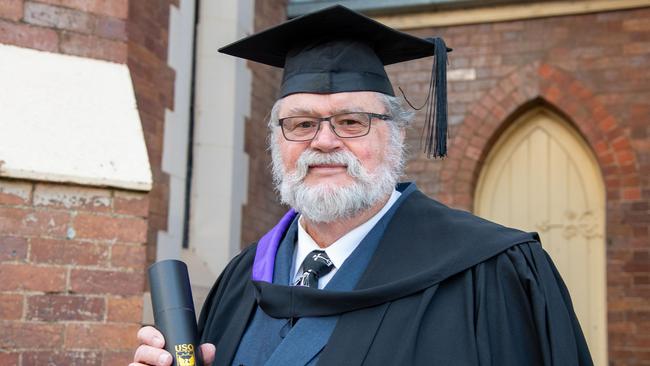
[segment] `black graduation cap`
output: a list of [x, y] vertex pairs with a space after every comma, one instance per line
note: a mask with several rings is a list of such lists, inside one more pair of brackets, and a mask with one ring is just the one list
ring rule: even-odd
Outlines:
[[219, 52], [277, 67], [285, 68], [279, 97], [297, 93], [330, 93], [360, 91], [374, 91], [394, 96], [394, 92], [383, 66], [434, 55], [435, 59], [426, 105], [425, 150], [428, 156], [440, 157], [446, 155], [447, 119], [446, 78], [447, 54], [449, 50], [441, 38], [422, 39], [396, 30], [340, 5], [335, 5], [288, 21], [245, 38], [219, 49]]

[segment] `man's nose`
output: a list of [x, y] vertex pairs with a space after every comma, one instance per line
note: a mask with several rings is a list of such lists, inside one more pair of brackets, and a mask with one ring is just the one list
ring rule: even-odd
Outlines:
[[335, 150], [342, 146], [342, 142], [340, 138], [334, 133], [333, 127], [330, 121], [326, 120], [321, 122], [321, 126], [316, 135], [312, 140], [310, 144], [312, 148], [322, 151], [327, 152]]

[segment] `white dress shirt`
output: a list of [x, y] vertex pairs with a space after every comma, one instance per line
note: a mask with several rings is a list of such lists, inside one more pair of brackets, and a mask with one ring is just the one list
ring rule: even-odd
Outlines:
[[324, 288], [351, 253], [353, 252], [367, 234], [392, 206], [401, 195], [398, 191], [394, 190], [389, 199], [380, 211], [364, 223], [355, 228], [337, 240], [325, 249], [319, 247], [309, 234], [304, 230], [302, 217], [299, 218], [297, 247], [294, 251], [293, 263], [291, 273], [293, 274], [291, 284], [295, 284], [298, 280], [302, 273], [301, 265], [308, 254], [314, 250], [324, 250], [332, 262], [334, 267], [330, 272], [319, 279], [318, 288], [320, 289]]

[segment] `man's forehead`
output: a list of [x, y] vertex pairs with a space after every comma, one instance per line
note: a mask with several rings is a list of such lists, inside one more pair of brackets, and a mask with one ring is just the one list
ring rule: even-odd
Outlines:
[[331, 114], [362, 111], [379, 113], [384, 111], [384, 100], [381, 94], [373, 92], [347, 92], [345, 93], [321, 94], [302, 93], [290, 95], [284, 98], [281, 103], [281, 112], [294, 114], [297, 113], [307, 113], [311, 115], [318, 114]]

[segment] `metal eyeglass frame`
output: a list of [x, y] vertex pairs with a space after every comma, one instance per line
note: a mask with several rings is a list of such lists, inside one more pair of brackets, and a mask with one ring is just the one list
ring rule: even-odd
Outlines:
[[[373, 118], [384, 120], [384, 121], [393, 119], [390, 115], [380, 114], [369, 112], [345, 112], [325, 117], [303, 116], [291, 116], [278, 119], [278, 123], [281, 128], [283, 136], [287, 141], [298, 142], [304, 142], [313, 140], [318, 134], [321, 128], [322, 122], [328, 121], [332, 132], [339, 138], [346, 138], [344, 139], [362, 137], [368, 135], [371, 128]], [[340, 136], [337, 132], [331, 120], [331, 118], [347, 114], [364, 114], [368, 116], [368, 129], [364, 134], [355, 136]], [[318, 126], [314, 134], [311, 138], [297, 140], [288, 138], [286, 135], [283, 124], [284, 121], [290, 118], [299, 118], [301, 117], [308, 118], [319, 121]]]

